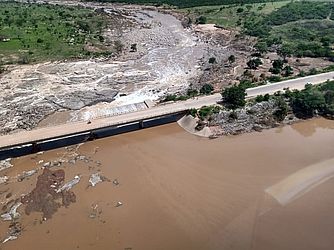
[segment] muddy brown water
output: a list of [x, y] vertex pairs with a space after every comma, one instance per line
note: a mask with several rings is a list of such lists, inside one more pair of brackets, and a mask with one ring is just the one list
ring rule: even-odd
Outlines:
[[[65, 169], [65, 181], [71, 180], [76, 175], [80, 176], [80, 182], [70, 190], [76, 195], [76, 202], [66, 207], [60, 207], [51, 219], [43, 220], [42, 213], [32, 212], [29, 216], [25, 214], [23, 204], [18, 210], [23, 230], [18, 239], [0, 245], [0, 249], [134, 249], [152, 250], [163, 249], [173, 250], [180, 249], [272, 249], [334, 249], [334, 198], [334, 180], [330, 176], [309, 188], [306, 179], [304, 191], [289, 203], [282, 205], [265, 190], [304, 168], [324, 161], [334, 164], [334, 122], [322, 119], [315, 119], [309, 121], [256, 133], [212, 140], [196, 137], [185, 132], [176, 124], [167, 125], [112, 137], [83, 144], [77, 149], [77, 153], [86, 157], [77, 160], [75, 164], [67, 162], [76, 151], [61, 149], [14, 159], [14, 167], [1, 173], [11, 177], [8, 184], [0, 186], [2, 204], [11, 199], [19, 198], [23, 194], [27, 194], [35, 188], [37, 177], [42, 174], [41, 170], [35, 175], [18, 183], [14, 177], [25, 171], [40, 167], [39, 161], [65, 160], [60, 167], [52, 167], [53, 171], [59, 169]], [[111, 180], [89, 187], [89, 175], [97, 172]], [[0, 237], [4, 239], [10, 222], [0, 222]], [[116, 178], [120, 185], [112, 183]], [[122, 206], [115, 206], [121, 201]]]

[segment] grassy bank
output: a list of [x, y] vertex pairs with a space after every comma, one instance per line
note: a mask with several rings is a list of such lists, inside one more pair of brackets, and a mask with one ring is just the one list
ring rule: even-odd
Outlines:
[[310, 1], [300, 1], [296, 2], [286, 1], [280, 1], [278, 2], [228, 5], [195, 7], [182, 10], [192, 18], [193, 22], [202, 23], [212, 23], [229, 28], [237, 28], [245, 34], [258, 37], [259, 41], [256, 47], [263, 53], [269, 50], [275, 50], [284, 57], [292, 55], [299, 57], [323, 57], [334, 58], [333, 48], [334, 42], [334, 3], [330, 2]]
[[332, 46], [334, 42], [334, 15], [332, 15], [334, 8], [334, 4], [323, 2], [292, 2], [267, 15], [255, 15], [245, 20], [243, 24], [243, 28], [245, 33], [259, 38], [258, 48], [262, 51], [266, 51], [270, 47], [274, 46], [278, 48], [278, 52], [283, 56], [294, 55], [300, 57], [308, 56], [311, 57], [334, 57]]
[[95, 13], [91, 10], [78, 7], [71, 7], [48, 5], [28, 4], [9, 2], [0, 2], [0, 58], [2, 63], [27, 63], [45, 60], [57, 60], [67, 58], [81, 58], [95, 53], [87, 50], [85, 46], [89, 45], [96, 48], [100, 46], [103, 39], [100, 32], [106, 27], [106, 22], [104, 17]]
[[204, 6], [200, 7], [188, 8], [181, 10], [185, 13], [189, 14], [195, 18], [201, 16], [205, 18], [207, 23], [213, 23], [221, 26], [228, 27], [241, 27], [242, 23], [246, 20], [250, 18], [255, 15], [258, 16], [267, 15], [276, 10], [289, 3], [289, 1], [277, 1], [279, 2], [261, 3], [246, 4], [244, 5], [236, 4], [226, 5]]

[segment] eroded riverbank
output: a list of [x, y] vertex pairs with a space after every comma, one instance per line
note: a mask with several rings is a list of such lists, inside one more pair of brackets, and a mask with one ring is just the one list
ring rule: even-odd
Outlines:
[[[267, 130], [262, 132], [210, 140], [193, 136], [185, 132], [175, 124], [145, 130], [87, 143], [77, 148], [59, 149], [42, 154], [19, 158], [12, 161], [13, 167], [0, 173], [9, 177], [8, 183], [0, 186], [2, 204], [19, 198], [22, 194], [26, 195], [35, 188], [37, 179], [44, 171], [40, 168], [44, 166], [52, 171], [64, 170], [65, 183], [79, 176], [81, 181], [69, 190], [75, 195], [75, 201], [66, 207], [61, 207], [49, 218], [44, 219], [42, 213], [37, 212], [25, 213], [25, 203], [16, 210], [21, 214], [18, 220], [23, 229], [17, 240], [10, 241], [0, 246], [4, 249], [203, 249], [333, 249], [334, 243], [331, 233], [334, 229], [334, 220], [331, 215], [334, 207], [334, 203], [332, 199], [334, 179], [324, 178], [310, 188], [302, 179], [297, 180], [307, 185], [296, 197], [283, 205], [267, 189], [311, 166], [323, 166], [324, 162], [334, 162], [334, 122], [322, 119], [315, 119], [288, 126]], [[92, 188], [89, 178], [96, 172], [107, 179]], [[39, 172], [19, 182], [17, 176], [36, 168]], [[0, 227], [1, 239], [6, 238], [9, 222], [3, 222]]]

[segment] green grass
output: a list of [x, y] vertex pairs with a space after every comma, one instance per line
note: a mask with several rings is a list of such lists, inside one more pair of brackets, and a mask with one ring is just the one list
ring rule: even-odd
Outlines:
[[71, 7], [48, 5], [28, 4], [9, 2], [0, 2], [0, 37], [10, 38], [8, 42], [0, 41], [0, 62], [5, 63], [15, 63], [19, 62], [24, 63], [34, 62], [46, 60], [56, 60], [68, 58], [82, 58], [93, 54], [85, 49], [85, 44], [89, 43], [97, 47], [102, 47], [100, 40], [101, 31], [106, 27], [106, 22], [104, 17], [96, 14], [91, 10], [78, 7]]
[[246, 34], [258, 37], [260, 39], [257, 47], [262, 49], [266, 47], [275, 46], [278, 48], [278, 52], [283, 56], [295, 55], [301, 57], [307, 56], [314, 57], [323, 57], [334, 58], [334, 54], [331, 48], [334, 43], [334, 16], [332, 15], [334, 11], [334, 4], [326, 2], [316, 2], [309, 1], [305, 2], [292, 2], [265, 16], [255, 15], [249, 18], [244, 21], [243, 29]]
[[[226, 5], [206, 6], [198, 7], [183, 9], [182, 11], [196, 17], [203, 16], [206, 18], [206, 22], [215, 24], [226, 27], [235, 27], [240, 26], [243, 21], [251, 16], [265, 15], [269, 14], [274, 11], [289, 3], [291, 1], [281, 1], [277, 2], [263, 3], [259, 3], [240, 5]], [[237, 12], [241, 8], [244, 10], [241, 12]]]

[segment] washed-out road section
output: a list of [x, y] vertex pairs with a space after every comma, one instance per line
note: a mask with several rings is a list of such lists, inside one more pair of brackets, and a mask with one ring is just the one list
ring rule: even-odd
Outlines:
[[[4, 148], [32, 143], [45, 140], [53, 139], [90, 131], [97, 129], [120, 125], [166, 115], [188, 110], [194, 108], [199, 108], [203, 106], [215, 105], [221, 98], [220, 94], [214, 94], [214, 95], [199, 97], [185, 101], [162, 105], [141, 111], [93, 120], [89, 125], [85, 122], [74, 122], [52, 127], [48, 127], [2, 136], [0, 138], [0, 148]], [[300, 78], [262, 86], [254, 88], [247, 89], [247, 93], [248, 97], [251, 97], [263, 94], [271, 94], [277, 91], [281, 91], [286, 88], [292, 89], [303, 89], [306, 83], [318, 84], [334, 78], [334, 72], [320, 74], [301, 78]]]

